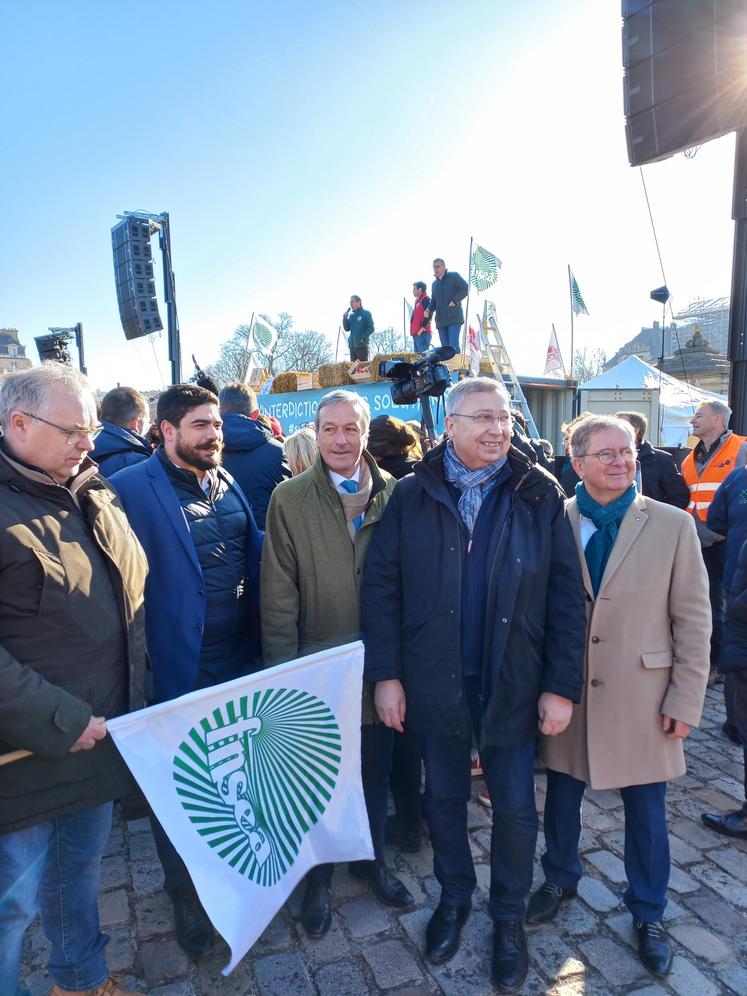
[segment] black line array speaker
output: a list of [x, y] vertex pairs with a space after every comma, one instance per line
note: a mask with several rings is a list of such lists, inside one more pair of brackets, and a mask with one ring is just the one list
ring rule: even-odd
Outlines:
[[122, 325], [127, 339], [135, 339], [163, 329], [158, 309], [150, 237], [150, 223], [145, 219], [128, 216], [112, 228], [112, 243], [117, 297]]
[[623, 25], [624, 107], [629, 162], [635, 166], [659, 160], [732, 131], [747, 127], [747, 0], [622, 0]]

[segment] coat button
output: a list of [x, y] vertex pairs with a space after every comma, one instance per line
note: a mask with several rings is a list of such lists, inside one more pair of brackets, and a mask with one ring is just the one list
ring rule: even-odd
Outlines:
[[598, 636], [594, 636], [590, 639], [593, 644], [597, 644], [601, 641], [600, 640]]
[[361, 569], [358, 567], [355, 572], [357, 576], [361, 574]]
[[592, 679], [591, 683], [592, 687], [598, 687], [602, 684], [599, 680], [595, 678], [596, 679]]
[[508, 619], [505, 617], [504, 616], [501, 620], [502, 623], [504, 624], [508, 623]]

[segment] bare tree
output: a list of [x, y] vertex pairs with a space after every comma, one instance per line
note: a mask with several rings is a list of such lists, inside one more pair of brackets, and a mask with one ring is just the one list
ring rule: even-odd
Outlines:
[[403, 347], [403, 339], [402, 335], [396, 332], [394, 328], [390, 327], [375, 331], [370, 337], [369, 343], [370, 345], [369, 352], [372, 356], [377, 353], [384, 354], [388, 354], [403, 350], [405, 348], [411, 351], [411, 346]]
[[573, 362], [572, 377], [576, 379], [579, 384], [584, 384], [602, 373], [607, 360], [607, 352], [600, 348], [589, 350], [585, 346], [584, 349], [575, 351]]
[[[275, 322], [265, 315], [260, 316], [279, 333], [271, 350], [266, 351], [254, 350], [254, 357], [257, 363], [266, 367], [271, 375], [287, 370], [311, 371], [332, 358], [330, 343], [323, 334], [313, 330], [295, 331], [291, 314], [281, 312]], [[219, 386], [235, 381], [243, 382], [246, 376], [248, 361], [247, 343], [250, 326], [243, 324], [236, 328], [230, 338], [221, 344], [217, 361], [207, 369], [207, 373], [216, 380]]]

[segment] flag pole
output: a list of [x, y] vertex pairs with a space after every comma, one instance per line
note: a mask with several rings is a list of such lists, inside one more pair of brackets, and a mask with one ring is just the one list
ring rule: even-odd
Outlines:
[[570, 310], [570, 340], [571, 358], [570, 371], [571, 379], [573, 376], [574, 352], [574, 313], [573, 302], [572, 279], [570, 264], [568, 264], [568, 278], [569, 288]]
[[[465, 305], [465, 315], [463, 341], [462, 356], [465, 357], [467, 352], [468, 323], [469, 305], [471, 289], [472, 250], [473, 246], [473, 236], [470, 237], [468, 272], [468, 292]], [[465, 365], [462, 365], [463, 370]], [[463, 359], [462, 364], [465, 363]]]
[[252, 333], [255, 315], [253, 310], [249, 325], [249, 330], [247, 336], [246, 348], [245, 353], [246, 353], [247, 363], [244, 376], [244, 380], [246, 381], [246, 377], [249, 367], [253, 350], [249, 347], [252, 339]]
[[407, 351], [407, 339], [406, 316], [406, 307], [407, 301], [403, 294], [403, 348]]
[[339, 353], [340, 335], [342, 327], [341, 324], [338, 324], [338, 330], [336, 342], [335, 355], [335, 361], [337, 364]]

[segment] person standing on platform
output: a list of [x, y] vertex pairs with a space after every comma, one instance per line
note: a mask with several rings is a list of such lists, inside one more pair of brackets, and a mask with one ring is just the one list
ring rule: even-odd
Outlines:
[[432, 286], [430, 311], [426, 310], [424, 314], [427, 319], [434, 317], [442, 346], [452, 346], [458, 354], [460, 352], [461, 330], [465, 320], [461, 302], [467, 297], [469, 289], [467, 283], [460, 274], [447, 270], [443, 259], [437, 257], [433, 262], [434, 279]]
[[430, 348], [432, 336], [431, 319], [431, 298], [426, 294], [427, 288], [425, 282], [419, 281], [413, 284], [413, 295], [415, 299], [415, 305], [412, 312], [410, 328], [410, 333], [413, 339], [413, 348], [416, 353], [424, 353]]
[[354, 294], [350, 299], [350, 307], [344, 311], [342, 319], [343, 329], [350, 334], [348, 340], [351, 361], [367, 361], [369, 357], [369, 340], [374, 331], [374, 324], [370, 311], [363, 309], [361, 298]]

